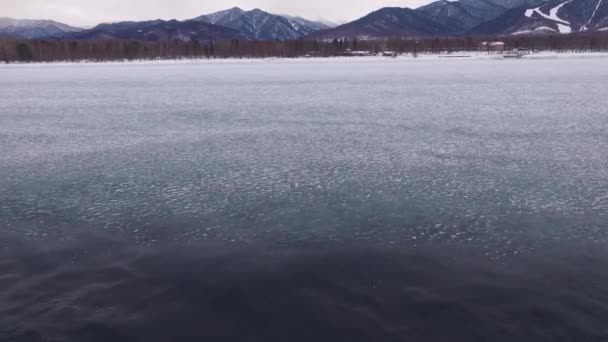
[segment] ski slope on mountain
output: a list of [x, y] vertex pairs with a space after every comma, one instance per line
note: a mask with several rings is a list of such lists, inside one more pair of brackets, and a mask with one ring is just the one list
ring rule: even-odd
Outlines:
[[553, 7], [549, 12], [549, 14], [545, 14], [540, 8], [543, 6], [532, 9], [528, 9], [525, 13], [526, 17], [531, 18], [535, 14], [537, 14], [544, 18], [555, 22], [558, 28], [559, 32], [564, 34], [572, 32], [571, 23], [559, 17], [558, 14], [561, 8], [572, 1], [570, 0]]

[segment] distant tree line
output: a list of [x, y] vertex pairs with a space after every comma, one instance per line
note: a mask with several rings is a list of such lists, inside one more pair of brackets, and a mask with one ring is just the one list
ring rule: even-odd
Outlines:
[[[545, 51], [568, 52], [608, 52], [608, 32], [585, 33], [565, 35], [527, 35], [496, 37], [496, 36], [489, 37], [478, 36], [474, 37], [450, 38], [439, 38], [415, 40], [416, 39], [389, 39], [383, 42], [359, 42], [358, 46], [363, 46], [363, 49], [369, 49], [369, 44], [379, 44], [379, 49], [384, 49], [398, 52], [399, 53], [439, 53], [462, 52], [479, 51], [481, 42], [491, 42], [496, 41], [505, 42], [505, 50], [522, 49]], [[374, 50], [378, 50], [377, 46]]]
[[403, 54], [443, 53], [473, 51], [478, 49], [482, 41], [503, 41], [507, 49], [522, 49], [564, 51], [608, 51], [608, 32], [595, 32], [563, 35], [490, 37], [437, 38], [423, 39], [410, 39], [406, 37], [378, 40], [337, 39], [320, 41], [303, 39], [283, 41], [268, 41], [238, 40], [209, 42], [159, 41], [95, 40], [44, 40], [0, 39], [0, 61], [5, 63], [20, 62], [81, 61], [105, 61], [151, 59], [211, 58], [256, 58], [279, 57], [285, 58], [304, 57], [325, 57], [354, 55], [357, 51], [375, 54], [388, 50]]

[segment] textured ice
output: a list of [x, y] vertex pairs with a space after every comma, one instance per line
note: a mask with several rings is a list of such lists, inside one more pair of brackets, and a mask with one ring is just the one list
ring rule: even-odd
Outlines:
[[608, 59], [435, 60], [425, 59], [375, 59], [235, 62], [209, 63], [12, 66], [0, 68], [0, 226], [32, 236], [67, 236], [80, 230], [110, 231], [145, 243], [162, 239], [218, 239], [245, 241], [256, 239], [315, 240], [362, 239], [419, 243], [427, 240], [478, 244], [492, 250], [519, 251], [553, 239], [598, 243], [606, 242], [608, 202], [608, 115]]

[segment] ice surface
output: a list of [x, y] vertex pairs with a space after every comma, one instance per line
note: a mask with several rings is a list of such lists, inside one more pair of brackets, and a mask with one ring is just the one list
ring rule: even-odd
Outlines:
[[70, 229], [114, 232], [141, 241], [164, 239], [221, 239], [240, 241], [259, 239], [361, 239], [422, 242], [427, 240], [478, 244], [494, 251], [526, 249], [551, 239], [605, 243], [608, 206], [608, 116], [608, 58], [575, 58], [499, 60], [477, 58], [457, 60], [420, 57], [391, 59], [330, 59], [324, 60], [189, 62], [150, 64], [11, 65], [1, 67], [0, 90], [0, 226], [34, 236], [61, 236], [73, 233]]

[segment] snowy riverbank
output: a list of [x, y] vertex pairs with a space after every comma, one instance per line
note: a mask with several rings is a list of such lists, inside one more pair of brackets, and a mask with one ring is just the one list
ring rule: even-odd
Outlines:
[[[419, 54], [415, 57], [411, 54], [400, 55], [395, 58], [380, 56], [319, 57], [307, 58], [304, 57], [298, 58], [234, 58], [194, 59], [187, 58], [177, 59], [131, 60], [103, 61], [92, 61], [88, 60], [76, 61], [43, 62], [27, 63], [20, 63], [0, 64], [0, 68], [12, 67], [35, 66], [80, 65], [113, 65], [117, 64], [142, 65], [163, 65], [186, 64], [243, 64], [274, 63], [304, 63], [308, 62], [317, 63], [342, 61], [354, 61], [361, 62], [370, 61], [374, 62], [381, 61], [407, 61], [458, 60], [478, 60], [482, 59], [493, 60], [505, 60], [504, 54], [473, 51], [474, 52], [462, 52], [431, 54]], [[556, 59], [573, 58], [577, 59], [584, 58], [608, 58], [608, 52], [565, 52], [543, 51], [522, 56], [521, 59]]]

